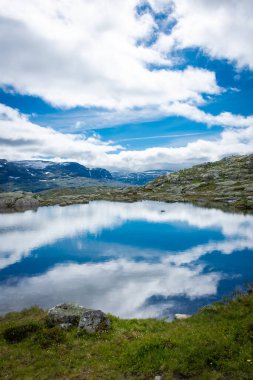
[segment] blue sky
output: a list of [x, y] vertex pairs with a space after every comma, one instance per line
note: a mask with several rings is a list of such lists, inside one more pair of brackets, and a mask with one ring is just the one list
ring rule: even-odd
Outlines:
[[0, 76], [0, 140], [2, 157], [10, 160], [23, 159], [50, 159], [58, 161], [77, 161], [88, 166], [101, 166], [115, 170], [139, 170], [186, 167], [196, 163], [216, 160], [231, 154], [247, 154], [253, 152], [253, 113], [252, 109], [253, 89], [253, 50], [251, 41], [253, 8], [252, 0], [238, 2], [195, 0], [157, 0], [95, 1], [79, 0], [73, 3], [63, 0], [57, 2], [33, 0], [15, 1], [0, 0], [0, 47], [2, 54], [2, 66]]

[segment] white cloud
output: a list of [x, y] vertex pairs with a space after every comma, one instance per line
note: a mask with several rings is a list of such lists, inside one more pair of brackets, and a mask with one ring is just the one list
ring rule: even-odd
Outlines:
[[223, 112], [217, 115], [213, 115], [205, 112], [190, 104], [179, 102], [174, 102], [173, 104], [161, 106], [161, 110], [168, 116], [173, 115], [179, 115], [191, 120], [202, 123], [212, 126], [217, 125], [225, 127], [249, 127], [253, 125], [253, 116], [247, 116], [247, 117], [240, 115], [236, 115], [229, 112]]
[[156, 147], [143, 150], [124, 150], [118, 145], [114, 145], [110, 142], [104, 142], [95, 136], [86, 139], [80, 135], [64, 134], [49, 128], [41, 127], [31, 122], [23, 115], [11, 108], [0, 104], [0, 137], [1, 155], [7, 159], [12, 160], [43, 158], [50, 158], [56, 161], [76, 161], [82, 164], [94, 167], [105, 167], [109, 169], [140, 170], [163, 168], [177, 168], [205, 161], [214, 161], [231, 154], [247, 154], [252, 153], [253, 139], [253, 128], [252, 117], [245, 118], [228, 114], [223, 114], [216, 116], [205, 113], [191, 106], [176, 104], [163, 111], [172, 114], [178, 112], [194, 120], [204, 120], [210, 124], [216, 124], [223, 123], [227, 125], [237, 125], [237, 127], [227, 127], [215, 141], [199, 139], [182, 147]]
[[[184, 0], [149, 0], [155, 11], [168, 13], [169, 21], [177, 21], [169, 35], [165, 35], [152, 14], [147, 13], [137, 16], [136, 7], [141, 1], [96, 0], [92, 1], [78, 0], [72, 3], [66, 0], [51, 1], [29, 0], [0, 0], [0, 41], [1, 59], [0, 86], [12, 85], [17, 92], [39, 96], [55, 105], [63, 107], [84, 106], [96, 106], [94, 119], [88, 116], [76, 121], [75, 132], [100, 119], [100, 125], [114, 125], [127, 121], [154, 120], [165, 116], [178, 115], [197, 122], [226, 127], [216, 141], [198, 140], [179, 148], [167, 147], [133, 151], [123, 150], [112, 143], [102, 141], [97, 137], [87, 139], [83, 136], [59, 133], [50, 128], [42, 128], [14, 110], [3, 105], [0, 106], [0, 139], [2, 157], [9, 159], [29, 159], [48, 157], [57, 160], [73, 160], [89, 166], [102, 166], [112, 169], [140, 170], [154, 168], [177, 168], [208, 160], [216, 160], [226, 155], [251, 153], [253, 144], [252, 116], [246, 117], [225, 112], [218, 115], [208, 114], [197, 107], [205, 103], [205, 95], [218, 95], [224, 90], [217, 86], [214, 72], [188, 66], [183, 70], [176, 70], [167, 55], [174, 49], [195, 46], [199, 46], [212, 55], [233, 60], [240, 66], [252, 64], [251, 24], [252, 2], [247, 0], [239, 2], [195, 0], [191, 2]], [[157, 44], [146, 45], [137, 42], [150, 39], [155, 33], [159, 36]], [[162, 65], [163, 69], [151, 70], [151, 64]], [[100, 114], [100, 106], [105, 108]]]
[[[253, 69], [253, 47], [252, 43], [253, 27], [252, 19], [253, 15], [253, 4], [252, 0], [240, 0], [242, 1], [233, 0], [229, 1], [225, 0], [194, 0], [190, 1], [186, 0], [168, 0], [167, 3], [173, 4], [173, 11], [170, 17], [175, 19], [176, 23], [171, 34], [161, 34], [157, 44], [159, 52], [167, 52], [173, 49], [193, 47], [199, 47], [212, 57], [225, 59], [236, 62], [238, 67], [248, 66]], [[154, 3], [161, 4], [160, 0], [153, 0]]]
[[[109, 1], [95, 0], [78, 0], [71, 2], [64, 0], [55, 1], [23, 0], [0, 0], [0, 37], [1, 63], [0, 86], [12, 85], [18, 92], [38, 96], [55, 105], [63, 107], [92, 106], [121, 110], [134, 107], [157, 107], [179, 101], [197, 105], [203, 103], [203, 94], [215, 95], [222, 91], [217, 85], [214, 72], [188, 66], [185, 70], [175, 70], [167, 53], [177, 49], [197, 46], [204, 49], [209, 55], [235, 60], [239, 66], [248, 65], [253, 66], [253, 50], [251, 40], [253, 26], [251, 21], [253, 9], [251, 0], [236, 1], [178, 0], [148, 0], [156, 12], [165, 12], [168, 16], [168, 22], [176, 22], [170, 34], [165, 34], [153, 15], [147, 12], [137, 16], [136, 7], [141, 4], [142, 0]], [[151, 39], [155, 32], [158, 36], [158, 43], [146, 45], [138, 42]], [[163, 65], [164, 69], [152, 70], [150, 65]]]
[[19, 113], [18, 111], [4, 105], [0, 103], [0, 135], [1, 155], [7, 159], [20, 159], [40, 157], [49, 157], [53, 156], [55, 161], [61, 159], [91, 162], [95, 160], [97, 163], [103, 159], [106, 153], [117, 150], [117, 146], [112, 146], [107, 143], [101, 141], [95, 137], [91, 137], [86, 139], [80, 135], [63, 134], [50, 128], [41, 127], [29, 121], [26, 116]]
[[[148, 39], [157, 28], [155, 20], [148, 12], [138, 17], [135, 10], [140, 0], [127, 0], [123, 1], [79, 0], [73, 2], [65, 1], [11, 0], [0, 0], [0, 38], [1, 62], [0, 85], [13, 85], [19, 93], [36, 95], [57, 106], [92, 106], [121, 109], [132, 107], [156, 106], [175, 100], [202, 103], [202, 94], [218, 94], [220, 90], [216, 83], [215, 74], [204, 69], [189, 67], [182, 71], [169, 69], [171, 62], [151, 46], [147, 47], [137, 44], [141, 39]], [[149, 64], [164, 65], [168, 67], [154, 72], [148, 68]]]

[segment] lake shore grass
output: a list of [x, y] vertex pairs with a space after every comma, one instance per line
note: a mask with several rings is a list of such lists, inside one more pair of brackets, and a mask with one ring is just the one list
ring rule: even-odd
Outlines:
[[76, 329], [66, 331], [55, 327], [50, 329], [46, 323], [46, 312], [36, 306], [20, 312], [10, 313], [0, 318], [0, 379], [86, 379], [90, 380], [101, 379], [115, 380], [126, 379], [153, 379], [159, 375], [163, 380], [174, 379], [213, 379], [236, 380], [253, 378], [253, 293], [239, 294], [221, 302], [206, 306], [189, 319], [169, 322], [153, 319], [132, 319], [126, 320], [110, 315], [111, 325], [110, 331], [92, 335], [84, 335], [78, 336]]

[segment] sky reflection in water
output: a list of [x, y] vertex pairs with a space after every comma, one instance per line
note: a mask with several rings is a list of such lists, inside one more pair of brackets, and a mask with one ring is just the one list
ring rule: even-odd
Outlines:
[[253, 279], [252, 270], [253, 240], [253, 216], [225, 213], [219, 210], [199, 208], [188, 204], [170, 204], [147, 201], [129, 204], [99, 201], [84, 205], [76, 205], [65, 207], [56, 206], [40, 208], [36, 211], [11, 214], [0, 214], [0, 312], [3, 313], [37, 304], [43, 307], [49, 307], [62, 302], [77, 302], [87, 307], [98, 308], [122, 317], [171, 317], [178, 312], [194, 312], [201, 306], [231, 293], [236, 286], [242, 286]]

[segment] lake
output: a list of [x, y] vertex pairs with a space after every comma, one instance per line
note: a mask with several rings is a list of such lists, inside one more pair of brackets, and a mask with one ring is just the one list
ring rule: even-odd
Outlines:
[[171, 320], [175, 313], [194, 313], [202, 306], [230, 295], [235, 289], [244, 287], [246, 283], [253, 280], [253, 215], [247, 215], [226, 213], [220, 210], [202, 208], [187, 204], [144, 201], [135, 203], [120, 203], [98, 201], [83, 205], [42, 207], [37, 210], [20, 213], [0, 214], [0, 314], [36, 305], [47, 308], [63, 302], [79, 303], [85, 307], [99, 309], [124, 318], [166, 317]]

